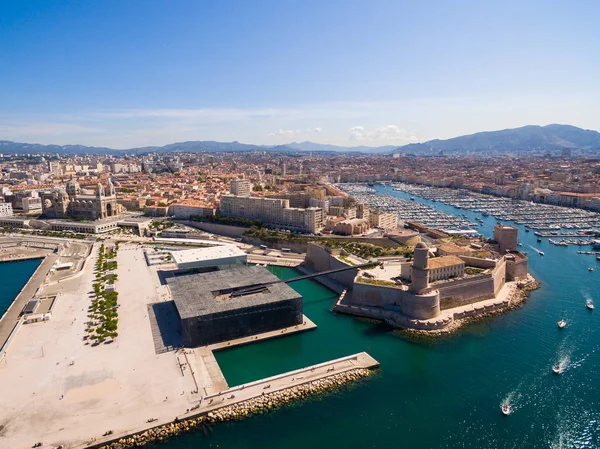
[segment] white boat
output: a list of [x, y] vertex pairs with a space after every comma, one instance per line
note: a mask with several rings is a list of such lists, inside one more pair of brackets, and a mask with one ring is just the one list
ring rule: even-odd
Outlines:
[[544, 256], [544, 252], [540, 251], [538, 252], [540, 256]]
[[502, 404], [501, 409], [503, 415], [507, 416], [511, 414], [512, 413], [512, 409], [510, 405], [506, 404]]
[[557, 324], [559, 329], [564, 329], [566, 327], [567, 323], [566, 321], [561, 319]]
[[589, 298], [586, 302], [586, 308], [590, 310], [594, 310], [594, 304], [592, 300], [590, 299]]
[[595, 270], [594, 269], [593, 267], [589, 267], [588, 270], [589, 271], [591, 272]]
[[561, 368], [559, 364], [555, 364], [552, 368], [553, 373], [558, 375], [562, 373]]

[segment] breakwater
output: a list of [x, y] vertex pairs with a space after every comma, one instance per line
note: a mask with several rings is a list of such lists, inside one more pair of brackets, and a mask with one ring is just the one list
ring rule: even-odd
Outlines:
[[312, 396], [329, 392], [351, 382], [364, 378], [370, 374], [371, 370], [364, 368], [358, 368], [336, 374], [289, 388], [266, 394], [241, 402], [192, 416], [177, 417], [173, 422], [161, 425], [142, 432], [100, 444], [91, 445], [87, 447], [102, 449], [123, 449], [135, 447], [142, 447], [158, 441], [163, 441], [186, 432], [198, 429], [207, 424], [236, 420], [258, 414], [263, 414], [291, 402], [308, 398]]

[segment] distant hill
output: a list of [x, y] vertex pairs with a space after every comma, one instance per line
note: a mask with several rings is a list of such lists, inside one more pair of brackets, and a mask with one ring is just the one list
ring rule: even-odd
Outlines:
[[26, 143], [22, 143], [0, 140], [0, 154], [6, 154], [49, 153], [72, 154], [111, 154], [120, 151], [108, 148], [100, 147], [92, 147], [80, 145], [47, 145]]
[[529, 125], [519, 128], [477, 133], [444, 140], [437, 139], [422, 143], [410, 144], [400, 147], [387, 145], [378, 147], [358, 146], [349, 147], [315, 143], [309, 141], [272, 146], [247, 144], [238, 142], [192, 141], [174, 143], [162, 146], [152, 146], [119, 150], [102, 147], [93, 147], [81, 145], [48, 145], [0, 141], [0, 153], [8, 154], [39, 153], [79, 154], [141, 154], [153, 152], [163, 153], [172, 152], [190, 152], [194, 153], [211, 152], [238, 152], [255, 150], [281, 152], [319, 151], [324, 152], [358, 152], [372, 154], [388, 154], [399, 152], [422, 154], [431, 154], [441, 151], [478, 152], [497, 151], [537, 151], [559, 150], [563, 148], [600, 150], [600, 133], [592, 130], [586, 130], [572, 126], [555, 124], [544, 126]]
[[297, 150], [308, 151], [322, 151], [345, 152], [381, 153], [389, 152], [397, 148], [397, 146], [389, 145], [377, 147], [361, 146], [356, 146], [348, 147], [326, 144], [321, 144], [309, 141], [299, 143], [295, 142], [284, 145]]
[[126, 153], [131, 154], [181, 152], [201, 153], [204, 152], [236, 152], [257, 150], [268, 151], [281, 151], [296, 152], [297, 150], [284, 145], [270, 146], [253, 145], [234, 142], [194, 141], [182, 142], [169, 144], [161, 147], [155, 146], [144, 147], [122, 150], [100, 147], [94, 147], [79, 145], [50, 145], [34, 144], [5, 141], [0, 141], [0, 153], [8, 154], [39, 153], [80, 154], [121, 154]]
[[539, 151], [557, 150], [565, 148], [575, 149], [600, 150], [600, 133], [596, 131], [583, 129], [568, 125], [553, 124], [545, 126], [530, 125], [519, 128], [477, 133], [444, 140], [437, 139], [422, 143], [405, 145], [393, 151], [421, 154], [442, 151], [457, 151], [461, 152], [474, 151], [482, 152], [489, 151], [514, 151], [519, 150], [526, 151], [541, 150]]

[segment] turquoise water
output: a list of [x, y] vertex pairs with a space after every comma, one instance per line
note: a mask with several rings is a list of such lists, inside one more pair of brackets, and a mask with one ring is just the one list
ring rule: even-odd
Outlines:
[[[531, 246], [543, 249], [545, 258], [529, 250], [530, 272], [543, 283], [522, 308], [466, 327], [456, 335], [433, 341], [411, 341], [384, 325], [329, 313], [336, 295], [313, 281], [304, 281], [291, 285], [305, 298], [305, 314], [319, 326], [314, 331], [217, 353], [217, 358], [230, 386], [360, 351], [369, 351], [382, 365], [377, 374], [340, 392], [293, 405], [274, 412], [233, 423], [219, 424], [206, 431], [186, 435], [159, 446], [174, 449], [205, 447], [237, 448], [434, 448], [600, 448], [600, 331], [598, 311], [590, 312], [584, 307], [587, 296], [597, 299], [600, 283], [600, 265], [593, 256], [576, 255], [576, 247], [556, 247], [547, 242], [537, 243], [533, 232], [525, 233], [521, 226], [519, 236], [525, 251]], [[447, 206], [420, 200], [448, 213], [465, 213], [471, 218], [481, 215]], [[515, 411], [509, 418], [500, 414], [500, 403], [509, 397]], [[551, 366], [561, 359], [568, 359], [565, 372], [559, 376], [551, 374]], [[485, 224], [480, 228], [486, 236], [491, 236], [495, 218], [482, 216]], [[272, 268], [282, 278], [296, 275], [293, 269]], [[560, 332], [555, 322], [564, 317], [570, 324]], [[388, 187], [377, 186], [378, 190], [408, 198]], [[589, 273], [588, 266], [594, 266], [599, 269]]]
[[24, 286], [40, 264], [42, 259], [31, 259], [22, 261], [8, 262], [0, 263], [0, 280], [1, 284], [0, 293], [0, 317], [4, 314]]

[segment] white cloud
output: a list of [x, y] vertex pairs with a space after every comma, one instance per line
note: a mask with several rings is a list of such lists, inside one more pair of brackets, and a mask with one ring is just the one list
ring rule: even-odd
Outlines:
[[299, 134], [301, 134], [302, 133], [298, 130], [290, 130], [278, 129], [277, 131], [268, 134], [269, 137], [280, 136], [291, 136]]
[[362, 126], [354, 126], [349, 129], [350, 133], [350, 139], [356, 141], [380, 142], [399, 143], [404, 143], [417, 142], [418, 140], [417, 136], [413, 133], [403, 128], [401, 128], [395, 125], [386, 125], [368, 129]]
[[[28, 142], [64, 144], [76, 143], [117, 148], [128, 148], [151, 145], [159, 145], [188, 140], [238, 141], [256, 144], [283, 144], [292, 141], [310, 140], [337, 145], [398, 145], [437, 138], [448, 138], [480, 131], [509, 128], [531, 124], [567, 123], [586, 128], [600, 129], [600, 92], [587, 92], [578, 96], [570, 94], [547, 96], [500, 96], [492, 94], [481, 97], [414, 98], [401, 101], [355, 101], [246, 107], [153, 108], [143, 109], [81, 110], [50, 113], [15, 113], [3, 111], [0, 104], [0, 139]], [[561, 104], [561, 109], [552, 108], [556, 104]], [[401, 125], [384, 125], [386, 123], [396, 123]]]

